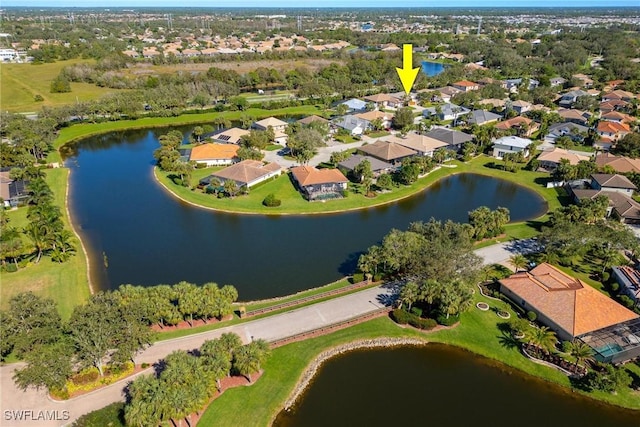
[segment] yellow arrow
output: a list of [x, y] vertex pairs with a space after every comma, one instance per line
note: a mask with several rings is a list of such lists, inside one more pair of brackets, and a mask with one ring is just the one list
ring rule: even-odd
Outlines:
[[396, 70], [401, 81], [404, 89], [408, 96], [416, 79], [420, 68], [412, 68], [413, 63], [412, 60], [412, 44], [403, 44], [403, 68], [396, 67]]

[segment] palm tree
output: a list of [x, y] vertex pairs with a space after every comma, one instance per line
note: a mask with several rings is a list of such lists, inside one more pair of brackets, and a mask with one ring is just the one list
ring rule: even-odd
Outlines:
[[408, 304], [408, 310], [410, 311], [412, 306], [419, 298], [420, 294], [420, 290], [418, 284], [414, 282], [407, 282], [403, 287], [399, 295], [399, 301], [403, 304]]
[[510, 263], [515, 267], [515, 271], [517, 272], [521, 269], [526, 269], [528, 262], [526, 258], [521, 254], [516, 254], [512, 256], [511, 256], [509, 260]]
[[543, 326], [539, 328], [534, 328], [529, 332], [529, 336], [527, 338], [529, 343], [535, 346], [540, 348], [545, 351], [550, 352], [554, 349], [558, 341], [556, 337], [555, 333], [548, 328]]
[[259, 371], [264, 360], [268, 354], [268, 344], [263, 340], [256, 340], [251, 343], [241, 347], [235, 352], [233, 366], [239, 373], [247, 378], [251, 383], [251, 373]]
[[229, 197], [233, 198], [237, 193], [239, 189], [237, 183], [233, 180], [226, 180], [224, 183], [223, 188], [224, 186], [224, 191], [227, 193]]
[[579, 340], [575, 340], [568, 343], [567, 348], [568, 352], [571, 356], [575, 358], [575, 365], [576, 367], [580, 364], [587, 362], [593, 362], [594, 360], [593, 353], [591, 347], [583, 342]]

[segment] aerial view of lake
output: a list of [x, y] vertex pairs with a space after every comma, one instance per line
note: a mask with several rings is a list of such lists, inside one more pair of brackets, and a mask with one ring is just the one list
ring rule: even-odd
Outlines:
[[[69, 204], [74, 222], [89, 250], [93, 282], [101, 289], [113, 289], [124, 283], [142, 285], [171, 284], [183, 280], [199, 284], [210, 282], [236, 285], [242, 301], [284, 295], [328, 283], [353, 272], [359, 254], [378, 242], [391, 228], [406, 229], [410, 222], [431, 219], [466, 221], [469, 211], [483, 205], [494, 209], [500, 206], [509, 207], [513, 222], [537, 217], [547, 209], [546, 202], [533, 191], [504, 180], [479, 175], [461, 174], [445, 178], [419, 194], [399, 202], [375, 208], [333, 215], [264, 216], [220, 213], [191, 206], [174, 198], [156, 182], [153, 176], [153, 152], [159, 145], [157, 137], [167, 130], [133, 130], [92, 137], [70, 149], [65, 163], [71, 168]], [[185, 134], [191, 128], [182, 127]]]
[[321, 368], [309, 387], [290, 412], [282, 411], [273, 425], [277, 427], [365, 426], [380, 427], [402, 424], [420, 426], [485, 426], [500, 427], [579, 426], [608, 426], [625, 427], [638, 425], [638, 412], [603, 404], [560, 387], [524, 374], [469, 352], [450, 346], [431, 344], [424, 347], [358, 350], [329, 360]]
[[422, 66], [422, 70], [428, 77], [432, 77], [437, 75], [443, 72], [446, 66], [442, 64], [443, 63], [428, 61], [422, 61], [421, 66]]

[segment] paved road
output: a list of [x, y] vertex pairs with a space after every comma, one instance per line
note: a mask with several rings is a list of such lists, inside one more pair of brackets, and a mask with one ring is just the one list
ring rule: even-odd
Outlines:
[[[236, 332], [245, 343], [251, 340], [260, 338], [271, 341], [332, 324], [374, 311], [387, 305], [390, 301], [393, 290], [390, 286], [373, 288], [277, 315], [191, 336], [159, 342], [145, 350], [135, 358], [137, 363], [153, 363], [161, 359], [174, 350], [192, 350], [200, 347], [205, 340], [217, 338], [224, 332]], [[58, 426], [67, 424], [84, 414], [124, 399], [122, 391], [131, 378], [93, 392], [64, 402], [53, 402], [43, 390], [37, 391], [31, 389], [25, 392], [18, 390], [12, 380], [13, 371], [21, 365], [14, 364], [0, 367], [0, 417], [0, 425], [4, 427], [51, 426]], [[17, 421], [11, 418], [13, 411], [34, 411], [27, 420]], [[33, 420], [39, 415], [38, 411], [48, 411], [47, 415], [53, 416], [54, 420]]]
[[[259, 338], [271, 341], [314, 329], [374, 311], [390, 303], [394, 290], [391, 286], [373, 288], [269, 317], [190, 336], [158, 342], [136, 356], [136, 363], [154, 363], [175, 350], [192, 350], [200, 347], [205, 340], [214, 339], [226, 332], [236, 332], [245, 343]], [[126, 379], [107, 387], [65, 402], [53, 402], [44, 391], [30, 390], [24, 392], [16, 388], [12, 380], [13, 371], [22, 365], [15, 364], [0, 367], [0, 425], [4, 427], [53, 426], [65, 425], [84, 414], [124, 399], [122, 390], [131, 379]], [[535, 246], [533, 239], [498, 244], [477, 250], [476, 253], [483, 258], [485, 264], [506, 263], [513, 254], [530, 252]], [[27, 420], [17, 421], [11, 418], [13, 411], [34, 411]], [[39, 411], [48, 411], [46, 415], [55, 416], [53, 420], [34, 420]]]

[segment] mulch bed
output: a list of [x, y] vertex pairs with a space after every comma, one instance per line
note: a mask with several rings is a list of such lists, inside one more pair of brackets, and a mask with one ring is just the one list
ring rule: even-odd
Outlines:
[[69, 399], [59, 399], [50, 394], [49, 395], [50, 398], [55, 401], [62, 401], [72, 399], [79, 396], [92, 392], [111, 385], [115, 383], [131, 377], [135, 375], [144, 370], [149, 369], [149, 367], [142, 368], [142, 365], [135, 365], [134, 369], [131, 373], [126, 376], [119, 379], [113, 383], [107, 384], [101, 384], [98, 386], [89, 390], [79, 390], [69, 394]]
[[219, 320], [216, 318], [206, 320], [200, 319], [194, 319], [192, 327], [187, 321], [182, 321], [175, 325], [165, 325], [164, 327], [158, 324], [155, 324], [151, 326], [152, 331], [157, 332], [165, 332], [179, 330], [190, 329], [199, 326], [209, 325], [233, 319], [233, 315], [229, 315]]

